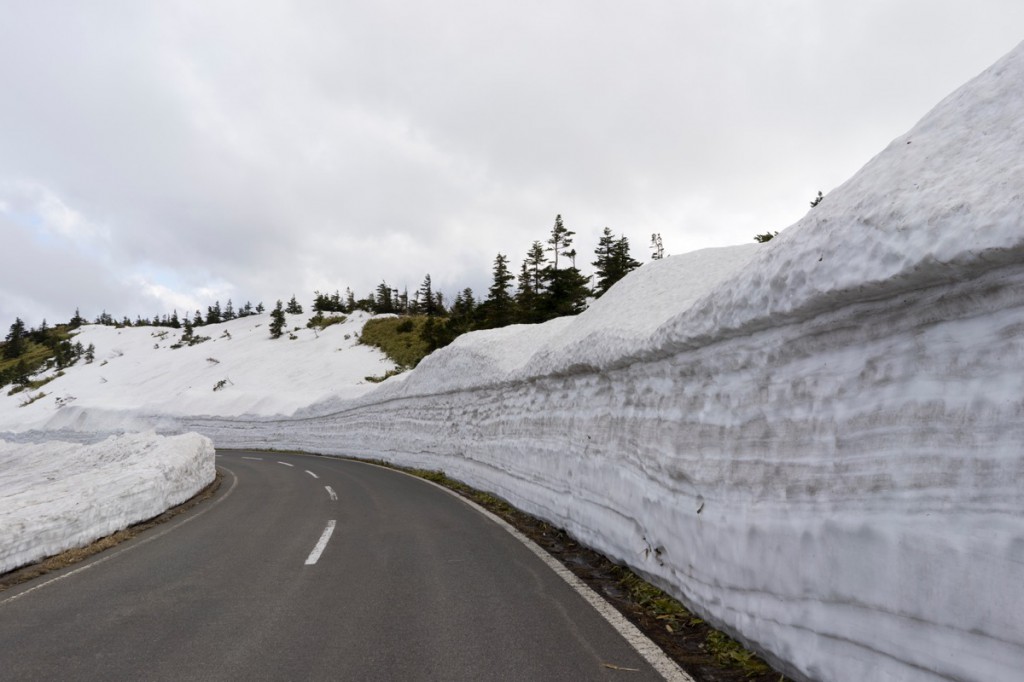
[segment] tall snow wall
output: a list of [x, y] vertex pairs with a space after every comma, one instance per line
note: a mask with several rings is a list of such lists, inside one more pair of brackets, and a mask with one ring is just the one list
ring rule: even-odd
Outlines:
[[319, 405], [289, 419], [255, 421], [195, 420], [185, 426], [208, 434], [221, 446], [268, 446], [386, 459], [408, 465], [436, 468], [506, 498], [637, 569], [801, 680], [1018, 680], [1024, 664], [1024, 249], [1024, 47], [1020, 47], [949, 97], [801, 220], [767, 245], [705, 251], [644, 265], [578, 318], [472, 334], [426, 359], [416, 371], [355, 402]]
[[168, 438], [151, 433], [112, 436], [101, 442], [89, 444], [56, 441], [16, 443], [0, 440], [0, 555], [0, 574], [66, 550], [81, 547], [131, 525], [150, 519], [187, 500], [212, 482], [216, 476], [213, 445], [208, 438], [192, 433]]

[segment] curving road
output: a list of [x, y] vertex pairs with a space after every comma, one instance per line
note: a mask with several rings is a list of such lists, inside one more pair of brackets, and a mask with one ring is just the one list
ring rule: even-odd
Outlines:
[[455, 497], [423, 481], [378, 467], [337, 459], [253, 452], [222, 452], [217, 459], [225, 479], [217, 496], [187, 513], [85, 563], [0, 593], [0, 679], [17, 680], [654, 680], [664, 678], [570, 586], [502, 528]]

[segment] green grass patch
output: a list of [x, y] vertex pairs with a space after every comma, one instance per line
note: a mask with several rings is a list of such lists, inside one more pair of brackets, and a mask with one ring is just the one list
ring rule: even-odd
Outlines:
[[376, 347], [401, 368], [414, 368], [429, 352], [429, 345], [422, 338], [420, 333], [426, 321], [427, 316], [409, 316], [405, 317], [379, 318], [368, 320], [364, 325], [360, 337], [361, 343]]
[[318, 313], [308, 320], [306, 327], [312, 329], [323, 330], [330, 326], [343, 323], [347, 320], [347, 316], [333, 316], [325, 317], [322, 313]]

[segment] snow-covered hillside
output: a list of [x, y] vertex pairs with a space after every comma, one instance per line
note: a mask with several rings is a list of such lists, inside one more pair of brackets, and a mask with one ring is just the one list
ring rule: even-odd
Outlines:
[[[192, 356], [161, 349], [137, 357], [160, 358], [164, 374], [134, 387], [139, 400], [101, 398], [84, 382], [70, 407], [0, 404], [2, 424], [84, 431], [155, 426], [166, 432], [198, 431], [220, 446], [266, 446], [385, 458], [405, 464], [435, 468], [501, 495], [636, 568], [766, 654], [800, 680], [1017, 680], [1024, 665], [1024, 317], [1024, 44], [945, 100], [800, 221], [767, 244], [706, 250], [644, 265], [578, 317], [470, 334], [424, 360], [416, 371], [374, 387], [352, 387], [351, 377], [384, 372], [360, 366], [344, 381], [321, 361], [315, 388], [276, 402], [239, 378], [251, 363], [291, 363], [291, 353], [268, 361], [260, 353], [324, 342], [325, 338], [259, 342], [251, 360], [231, 366], [233, 398], [211, 395], [241, 334], [196, 347]], [[172, 376], [185, 384], [166, 401], [151, 392]], [[53, 383], [79, 381], [86, 370], [77, 367]], [[144, 376], [143, 362], [124, 376]]]
[[269, 315], [257, 315], [197, 328], [194, 335], [209, 337], [209, 341], [173, 349], [182, 336], [182, 330], [148, 327], [118, 329], [106, 326], [86, 325], [74, 340], [97, 350], [93, 364], [81, 362], [31, 395], [45, 393], [45, 398], [24, 406], [26, 392], [8, 396], [6, 391], [0, 393], [0, 432], [68, 427], [101, 431], [109, 429], [102, 423], [80, 424], [84, 412], [114, 412], [127, 419], [110, 425], [109, 431], [158, 426], [160, 415], [208, 415], [229, 416], [287, 414], [327, 396], [352, 398], [374, 387], [364, 377], [382, 375], [395, 366], [379, 350], [358, 344], [358, 335], [368, 315], [360, 311], [318, 332], [306, 327], [309, 315], [288, 315], [286, 329], [293, 331], [273, 341], [268, 334]]

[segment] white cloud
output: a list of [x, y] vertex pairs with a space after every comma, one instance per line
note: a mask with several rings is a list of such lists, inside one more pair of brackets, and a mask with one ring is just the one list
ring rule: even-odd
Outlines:
[[[0, 186], [29, 179], [45, 190], [32, 209], [55, 242], [88, 244], [92, 280], [104, 282], [102, 307], [147, 316], [156, 311], [133, 308], [210, 295], [269, 301], [348, 286], [364, 294], [382, 280], [415, 287], [428, 271], [445, 290], [485, 287], [495, 252], [507, 253], [515, 266], [534, 239], [543, 239], [558, 212], [577, 233], [577, 250], [588, 254], [605, 225], [628, 236], [641, 255], [652, 231], [662, 233], [670, 252], [748, 241], [755, 232], [783, 228], [805, 213], [810, 197], [843, 181], [948, 92], [1014, 46], [1024, 10], [1015, 0], [989, 0], [980, 6], [918, 0], [872, 1], [846, 7], [806, 1], [681, 3], [653, 0], [623, 5], [574, 1], [473, 3], [455, 0], [401, 8], [378, 2], [234, 2], [125, 4], [101, 1], [81, 7], [43, 1], [18, 6], [0, 28], [0, 85], [7, 96], [0, 112]], [[49, 287], [0, 275], [0, 320], [73, 307], [66, 292], [83, 290], [58, 265], [73, 255], [52, 245], [31, 251], [63, 286]], [[18, 203], [1, 191], [5, 230], [19, 229]], [[132, 277], [160, 271], [149, 294]]]

